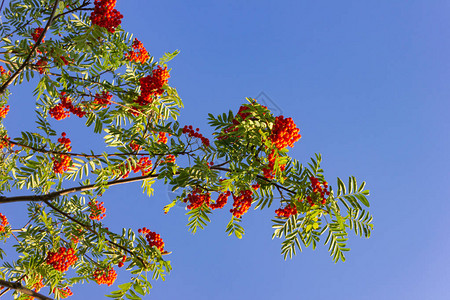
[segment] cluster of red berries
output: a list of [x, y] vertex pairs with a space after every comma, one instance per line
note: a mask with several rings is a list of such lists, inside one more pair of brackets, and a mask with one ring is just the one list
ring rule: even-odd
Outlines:
[[183, 199], [183, 202], [187, 202], [191, 203], [186, 207], [191, 210], [196, 208], [201, 207], [205, 204], [208, 207], [214, 210], [222, 208], [227, 204], [228, 198], [231, 194], [229, 191], [219, 194], [218, 198], [215, 203], [211, 203], [211, 194], [208, 192], [203, 192], [200, 188], [195, 188], [192, 192], [188, 194], [187, 198]]
[[197, 128], [194, 130], [192, 125], [186, 125], [185, 127], [184, 125], [183, 132], [184, 134], [188, 134], [189, 137], [193, 137], [200, 138], [202, 142], [205, 147], [209, 147], [210, 143], [209, 139], [204, 137], [203, 135], [199, 133], [199, 128]]
[[[242, 120], [244, 120], [252, 113], [248, 112], [246, 112], [244, 111], [251, 109], [248, 107], [243, 105], [241, 106], [240, 106], [239, 110], [236, 116], [232, 121], [234, 125], [236, 125], [240, 124], [241, 121]], [[241, 120], [239, 120], [240, 119], [236, 117], [239, 116]]]
[[256, 183], [252, 185], [252, 187], [254, 190], [258, 190], [260, 188], [260, 184], [258, 183]]
[[103, 206], [104, 202], [102, 202], [98, 203], [97, 200], [91, 200], [88, 204], [88, 205], [90, 208], [90, 214], [89, 218], [92, 220], [96, 220], [98, 221], [102, 220], [105, 216], [106, 208]]
[[228, 198], [231, 194], [231, 192], [229, 191], [222, 193], [219, 194], [218, 198], [215, 203], [211, 203], [209, 206], [210, 208], [214, 210], [215, 209], [219, 209], [223, 208], [226, 204], [228, 200]]
[[144, 235], [150, 247], [156, 246], [154, 247], [158, 248], [162, 253], [164, 249], [164, 243], [162, 239], [159, 234], [156, 233], [151, 231], [145, 227], [143, 228], [138, 230], [138, 232]]
[[[139, 161], [137, 162], [136, 166], [132, 167], [133, 172], [136, 173], [140, 171], [141, 171], [142, 176], [148, 175], [151, 171], [152, 166], [152, 161], [147, 157], [141, 157]], [[127, 178], [130, 172], [129, 171], [122, 175], [122, 178]], [[129, 164], [129, 162], [126, 163]]]
[[286, 207], [275, 210], [275, 212], [279, 217], [283, 217], [288, 218], [292, 215], [296, 215], [298, 214], [297, 209], [295, 205], [296, 204], [290, 204], [286, 206]]
[[168, 140], [167, 136], [165, 132], [159, 132], [158, 137], [158, 143], [162, 143], [166, 144]]
[[132, 46], [135, 51], [132, 50], [125, 54], [125, 56], [129, 61], [133, 62], [133, 61], [141, 63], [145, 63], [150, 57], [148, 53], [144, 47], [142, 42], [140, 42], [136, 37], [133, 42]]
[[175, 155], [169, 154], [171, 155], [167, 155], [165, 158], [164, 164], [165, 163], [175, 163], [176, 159]]
[[8, 77], [11, 73], [10, 71], [6, 71], [1, 65], [0, 67], [0, 77], [3, 77], [3, 75], [8, 75]]
[[62, 174], [62, 173], [67, 171], [72, 162], [72, 160], [70, 156], [66, 155], [61, 155], [58, 157], [54, 157], [52, 158], [53, 162], [53, 171], [58, 174]]
[[[70, 289], [69, 287], [66, 287], [62, 289], [58, 288], [59, 294], [61, 299], [62, 297], [63, 299], [73, 295], [73, 293]], [[53, 289], [53, 293], [57, 292], [56, 291], [56, 289]]]
[[[43, 280], [41, 276], [38, 277], [40, 277], [40, 281], [35, 283], [31, 288], [36, 292], [39, 292], [45, 285], [43, 284]], [[35, 298], [31, 296], [29, 297], [24, 298], [24, 300], [31, 300], [35, 299]]]
[[[39, 38], [39, 37], [42, 33], [44, 30], [45, 29], [38, 27], [40, 28], [35, 28], [31, 35], [32, 35], [32, 37], [35, 43], [36, 42], [37, 42]], [[44, 42], [44, 39], [42, 39], [42, 42]]]
[[1, 224], [0, 227], [0, 232], [4, 232], [7, 225], [9, 225], [9, 223], [7, 219], [4, 215], [0, 213]]
[[5, 118], [8, 112], [9, 112], [10, 107], [11, 106], [8, 105], [0, 107], [0, 118]]
[[141, 95], [134, 101], [142, 106], [144, 106], [152, 103], [155, 97], [163, 94], [164, 90], [162, 89], [165, 84], [167, 84], [168, 80], [170, 76], [166, 66], [164, 69], [159, 66], [152, 71], [152, 75], [149, 75], [140, 79]]
[[46, 58], [42, 57], [44, 58], [39, 59], [36, 63], [36, 68], [37, 66], [38, 71], [40, 74], [44, 74], [46, 71], [48, 63]]
[[122, 259], [118, 264], [118, 266], [119, 268], [123, 267], [123, 266], [127, 259], [127, 256], [125, 255], [123, 255]]
[[61, 136], [58, 140], [59, 143], [69, 152], [71, 152], [72, 149], [71, 144], [71, 140], [68, 138], [66, 138], [66, 133], [64, 132], [62, 132]]
[[252, 203], [253, 199], [252, 197], [253, 193], [251, 190], [242, 190], [244, 191], [240, 191], [240, 195], [239, 196], [233, 195], [234, 202], [233, 205], [233, 209], [230, 209], [230, 211], [233, 215], [234, 217], [238, 218], [242, 217], [242, 215], [246, 213], [250, 207]]
[[79, 107], [75, 107], [72, 102], [71, 98], [64, 96], [67, 94], [63, 91], [60, 98], [61, 102], [49, 110], [49, 115], [57, 120], [61, 120], [70, 117], [70, 113], [72, 113], [76, 115], [80, 118], [82, 118], [86, 113]]
[[136, 173], [140, 171], [143, 176], [148, 175], [151, 171], [152, 165], [152, 161], [147, 157], [141, 157], [139, 161], [133, 169], [133, 172]]
[[78, 259], [75, 255], [75, 250], [72, 248], [67, 249], [64, 247], [60, 247], [58, 252], [54, 252], [50, 251], [46, 259], [46, 263], [51, 266], [56, 270], [63, 272], [67, 271], [69, 267], [73, 265]]
[[63, 61], [64, 65], [68, 65], [70, 63], [64, 56], [60, 56], [60, 59]]
[[11, 145], [9, 141], [11, 139], [6, 135], [5, 134], [2, 138], [0, 135], [0, 149], [7, 148], [11, 148]]
[[112, 99], [112, 95], [108, 92], [104, 91], [100, 94], [96, 93], [95, 96], [93, 103], [96, 105], [99, 105], [103, 108], [105, 108], [112, 103], [109, 101]]
[[313, 193], [306, 197], [306, 201], [313, 207], [315, 205], [325, 205], [327, 200], [326, 197], [331, 193], [328, 189], [328, 183], [326, 182], [321, 183], [318, 179], [312, 176], [313, 177], [310, 177], [312, 192]]
[[140, 145], [139, 145], [133, 141], [132, 140], [129, 144], [130, 148], [134, 151], [137, 152], [141, 149]]
[[275, 147], [279, 149], [283, 149], [288, 146], [293, 147], [293, 144], [301, 138], [301, 136], [299, 133], [300, 130], [298, 129], [292, 119], [291, 117], [285, 119], [283, 115], [276, 117], [271, 133], [269, 138]]
[[116, 271], [112, 268], [108, 270], [106, 269], [101, 270], [99, 269], [95, 270], [94, 274], [93, 275], [94, 280], [100, 285], [102, 284], [106, 284], [109, 286], [111, 286], [113, 284], [117, 277], [117, 275]]
[[[58, 156], [55, 156], [52, 158], [53, 162], [53, 171], [58, 174], [62, 174], [62, 173], [67, 171], [73, 161], [69, 155], [62, 154]], [[58, 139], [58, 142], [69, 152], [70, 152], [72, 148], [70, 144], [71, 144], [70, 138], [66, 138], [66, 134], [67, 133], [63, 132], [61, 138]]]
[[114, 33], [116, 28], [121, 24], [121, 20], [123, 16], [120, 12], [115, 9], [116, 0], [95, 0], [94, 4], [95, 4], [94, 10], [91, 14], [90, 19], [92, 23], [100, 27], [106, 28], [110, 33]]
[[[275, 160], [276, 160], [278, 156], [275, 152], [276, 151], [272, 150], [268, 157], [269, 163], [267, 167], [262, 169], [263, 171], [263, 176], [266, 178], [271, 180], [275, 178], [274, 167], [275, 169]], [[281, 164], [283, 165], [279, 165], [281, 171], [284, 171], [285, 169], [285, 164]]]
[[200, 189], [199, 188], [195, 188], [191, 193], [190, 192], [184, 200], [183, 198], [183, 202], [187, 202], [191, 203], [186, 207], [191, 210], [203, 206], [205, 203], [208, 207], [209, 205], [211, 200], [211, 196], [209, 192], [204, 192]]

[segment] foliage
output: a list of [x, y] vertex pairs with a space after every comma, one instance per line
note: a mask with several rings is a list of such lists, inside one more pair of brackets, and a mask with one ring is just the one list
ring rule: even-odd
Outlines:
[[[188, 227], [193, 233], [207, 225], [214, 210], [223, 208], [230, 197], [233, 201], [227, 233], [241, 239], [245, 232], [240, 222], [249, 208], [270, 209], [280, 205], [273, 220], [274, 237], [283, 239], [280, 253], [286, 258], [311, 245], [314, 250], [323, 239], [334, 262], [345, 261], [349, 228], [358, 236], [370, 237], [372, 216], [362, 206], [369, 207], [364, 183], [358, 186], [355, 177], [350, 177], [347, 187], [338, 177], [336, 193], [327, 183], [320, 165], [322, 157], [318, 154], [305, 166], [288, 155], [288, 149], [301, 137], [292, 119], [274, 115], [266, 108], [249, 97], [237, 113], [229, 112], [217, 116], [209, 115], [209, 123], [214, 131], [212, 142], [192, 126], [183, 126], [176, 121], [183, 104], [175, 88], [170, 86], [167, 65], [179, 52], [167, 53], [158, 61], [148, 54], [142, 43], [120, 28], [120, 13], [114, 11], [115, 20], [102, 19], [103, 8], [112, 11], [115, 1], [37, 0], [11, 0], [3, 12], [3, 22], [0, 28], [2, 56], [0, 99], [0, 203], [28, 202], [28, 223], [20, 229], [12, 229], [6, 216], [1, 215], [0, 238], [14, 245], [19, 258], [11, 262], [4, 260], [0, 275], [1, 279], [11, 283], [21, 283], [26, 289], [16, 289], [13, 296], [18, 299], [49, 298], [32, 292], [48, 286], [48, 293], [59, 299], [71, 295], [70, 286], [93, 281], [111, 284], [115, 279], [114, 267], [125, 266], [134, 278], [107, 296], [116, 299], [139, 299], [150, 292], [150, 280], [163, 279], [171, 269], [160, 235], [143, 228], [137, 235], [130, 228], [118, 233], [110, 231], [101, 221], [106, 211], [100, 199], [109, 186], [141, 181], [143, 191], [151, 197], [153, 183], [159, 179], [181, 194], [163, 210], [167, 214], [175, 204], [187, 205]], [[7, 115], [12, 95], [8, 87], [37, 81], [34, 93], [36, 100], [36, 128], [11, 138], [3, 122]], [[70, 116], [83, 118], [94, 134], [103, 135], [105, 151], [84, 153], [70, 147], [70, 134], [57, 132], [53, 125]], [[20, 190], [27, 191], [28, 196], [13, 196]]]

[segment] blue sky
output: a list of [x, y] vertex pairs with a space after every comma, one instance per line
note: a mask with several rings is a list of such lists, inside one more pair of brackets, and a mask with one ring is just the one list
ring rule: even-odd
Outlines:
[[[226, 209], [212, 215], [212, 224], [195, 235], [188, 233], [183, 209], [175, 208], [166, 216], [161, 208], [170, 201], [166, 187], [158, 184], [154, 198], [143, 196], [138, 184], [122, 188], [112, 188], [103, 196], [108, 213], [105, 222], [113, 228], [131, 227], [135, 229], [145, 226], [160, 233], [166, 244], [174, 269], [165, 282], [155, 282], [152, 294], [144, 299], [276, 299], [288, 297], [292, 299], [444, 299], [450, 298], [449, 217], [449, 131], [450, 20], [448, 16], [450, 5], [448, 1], [215, 1], [156, 1], [128, 0], [118, 1], [117, 8], [124, 14], [123, 27], [144, 43], [147, 50], [156, 58], [179, 48], [181, 54], [168, 64], [172, 68], [170, 84], [176, 87], [185, 105], [180, 122], [197, 126], [207, 133], [207, 114], [237, 110], [247, 97], [255, 97], [263, 91], [286, 117], [292, 117], [301, 131], [302, 137], [290, 154], [304, 163], [316, 152], [323, 154], [325, 175], [334, 187], [338, 176], [345, 179], [352, 175], [367, 182], [375, 227], [371, 239], [365, 240], [351, 235], [346, 263], [333, 264], [325, 246], [315, 251], [308, 249], [291, 260], [284, 261], [280, 253], [280, 240], [271, 240], [273, 210], [248, 212], [243, 219], [246, 234], [242, 240], [227, 236], [224, 230], [230, 216]], [[102, 299], [107, 288], [94, 285], [73, 287], [74, 299]], [[27, 125], [21, 112], [15, 111], [12, 104], [7, 126], [18, 129]], [[20, 88], [15, 88], [11, 103], [31, 101]], [[74, 149], [85, 141], [80, 129], [79, 140], [71, 137]], [[83, 123], [72, 119], [60, 127], [73, 126], [71, 130]], [[117, 282], [124, 282], [127, 275], [121, 272]], [[6, 210], [17, 212], [21, 206], [11, 207]]]

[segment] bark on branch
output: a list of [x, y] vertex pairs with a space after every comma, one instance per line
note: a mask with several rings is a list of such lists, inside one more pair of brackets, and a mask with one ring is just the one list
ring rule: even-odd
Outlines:
[[[94, 184], [90, 184], [92, 185], [87, 185], [70, 188], [55, 192], [43, 195], [34, 195], [18, 196], [10, 197], [0, 196], [0, 204], [18, 202], [26, 202], [31, 201], [35, 202], [44, 201], [48, 201], [54, 199], [58, 197], [67, 195], [72, 193], [81, 192], [92, 190], [98, 187]], [[151, 178], [155, 178], [159, 176], [159, 174], [147, 174], [149, 175], [139, 176], [136, 177], [117, 180], [110, 181], [106, 183], [108, 187], [127, 183], [138, 182], [147, 179]]]
[[24, 287], [22, 285], [20, 282], [11, 282], [3, 280], [0, 279], [0, 285], [1, 285], [10, 289], [13, 289], [19, 292], [33, 297], [37, 299], [46, 300], [54, 300], [54, 299], [38, 293], [34, 291]]

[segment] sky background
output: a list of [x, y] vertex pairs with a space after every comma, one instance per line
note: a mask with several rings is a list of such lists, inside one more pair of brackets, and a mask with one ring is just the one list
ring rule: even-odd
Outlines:
[[[171, 70], [170, 85], [176, 87], [185, 105], [179, 122], [198, 126], [208, 137], [207, 115], [237, 110], [247, 97], [256, 97], [263, 91], [267, 96], [262, 100], [278, 114], [293, 118], [303, 135], [289, 154], [301, 162], [306, 162], [316, 153], [323, 154], [323, 167], [329, 183], [336, 187], [336, 176], [346, 180], [351, 175], [368, 184], [374, 227], [371, 239], [362, 239], [350, 233], [347, 262], [334, 264], [324, 245], [315, 251], [308, 249], [286, 262], [280, 254], [281, 240], [272, 240], [271, 220], [277, 205], [266, 211], [251, 211], [242, 217], [246, 233], [242, 240], [227, 236], [225, 228], [230, 216], [228, 209], [215, 212], [208, 227], [194, 235], [188, 232], [184, 208], [176, 207], [166, 216], [162, 210], [172, 197], [164, 185], [156, 185], [155, 196], [149, 198], [142, 193], [139, 184], [112, 188], [103, 196], [108, 215], [104, 220], [110, 229], [147, 227], [161, 234], [174, 269], [165, 281], [152, 282], [154, 287], [147, 299], [336, 299], [450, 299], [450, 224], [449, 211], [450, 159], [449, 154], [450, 78], [449, 1], [330, 1], [229, 1], [164, 1], [118, 0], [117, 8], [124, 16], [122, 27], [136, 36], [156, 59], [179, 48], [182, 53], [169, 63]], [[84, 133], [81, 123], [72, 118], [58, 128], [71, 132], [73, 151], [86, 150], [92, 139]], [[74, 287], [72, 299], [102, 299], [109, 288], [94, 284]], [[27, 129], [24, 110], [34, 110], [32, 106], [18, 110], [12, 106], [5, 124], [12, 130]], [[32, 102], [32, 98], [16, 86], [10, 102]], [[18, 216], [23, 213], [21, 205], [4, 208], [6, 215]], [[119, 273], [118, 284], [126, 281], [127, 273]]]

